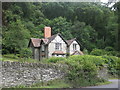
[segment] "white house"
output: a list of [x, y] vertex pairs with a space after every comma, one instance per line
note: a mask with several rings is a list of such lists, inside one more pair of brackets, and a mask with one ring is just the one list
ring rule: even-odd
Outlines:
[[57, 57], [66, 57], [67, 54], [72, 55], [83, 55], [83, 54], [80, 49], [80, 44], [75, 38], [70, 40], [65, 40], [60, 33], [56, 34], [51, 36], [51, 28], [49, 27], [45, 27], [44, 30], [44, 38], [40, 39], [36, 38], [31, 38], [29, 42], [28, 47], [30, 47], [32, 49], [33, 55], [33, 59], [42, 60], [40, 59], [52, 57], [54, 56]]

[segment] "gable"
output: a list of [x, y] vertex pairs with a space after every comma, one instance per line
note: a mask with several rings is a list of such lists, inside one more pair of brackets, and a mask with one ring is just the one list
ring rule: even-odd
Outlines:
[[82, 51], [76, 51], [71, 55], [84, 55]]
[[41, 39], [35, 38], [31, 38], [29, 42], [28, 47], [34, 46], [32, 47], [40, 47], [40, 45], [42, 41]]
[[67, 44], [66, 40], [64, 40], [64, 38], [60, 35], [62, 34], [57, 33], [59, 34], [54, 35], [54, 38], [53, 36], [49, 38], [53, 38], [49, 40], [48, 43], [49, 44], [51, 42], [57, 43], [55, 42], [63, 43]]
[[63, 39], [58, 35], [50, 42], [59, 43], [65, 43]]
[[77, 41], [74, 41], [70, 44], [75, 44], [79, 45]]

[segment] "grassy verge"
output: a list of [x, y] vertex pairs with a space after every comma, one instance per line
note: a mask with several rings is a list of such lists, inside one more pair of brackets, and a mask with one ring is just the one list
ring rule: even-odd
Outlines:
[[[62, 79], [55, 79], [55, 80], [52, 80], [47, 82], [39, 82], [39, 83], [36, 83], [30, 86], [22, 86], [22, 85], [18, 86], [12, 88], [73, 88], [72, 85], [65, 82], [65, 80]], [[106, 85], [106, 84], [109, 84], [113, 82], [106, 81], [106, 82], [99, 82], [99, 83], [96, 83], [96, 85], [93, 86], [98, 86], [98, 85]], [[76, 87], [76, 88], [80, 88], [80, 87]], [[87, 86], [84, 86], [84, 87], [87, 87]], [[92, 85], [91, 85], [92, 86]], [[75, 87], [74, 87], [75, 88]]]
[[57, 79], [49, 81], [45, 82], [42, 82], [36, 83], [30, 86], [26, 86], [20, 85], [21, 86], [11, 87], [14, 88], [70, 88], [71, 87], [70, 84], [66, 83], [63, 79]]
[[111, 83], [113, 82], [107, 81], [106, 82], [98, 83], [95, 84], [97, 85], [106, 85]]
[[12, 54], [6, 54], [8, 55], [3, 55], [2, 58], [0, 58], [1, 61], [5, 61], [18, 62], [23, 62], [34, 63], [38, 63], [40, 61], [30, 58], [21, 58], [16, 55]]

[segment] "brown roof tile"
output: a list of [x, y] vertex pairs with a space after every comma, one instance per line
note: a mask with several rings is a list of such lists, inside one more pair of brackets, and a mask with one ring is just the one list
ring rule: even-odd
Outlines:
[[35, 38], [31, 38], [31, 41], [34, 47], [40, 47], [41, 39]]

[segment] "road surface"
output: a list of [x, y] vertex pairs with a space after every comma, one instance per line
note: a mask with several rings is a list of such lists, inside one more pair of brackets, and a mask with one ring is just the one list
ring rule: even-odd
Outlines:
[[118, 85], [120, 89], [120, 80], [116, 79], [110, 79], [112, 80], [108, 80], [111, 82], [112, 82], [112, 83], [105, 85], [92, 86], [86, 87], [87, 88], [118, 88]]

